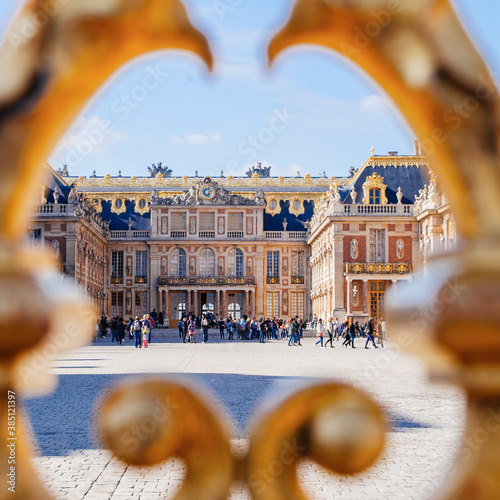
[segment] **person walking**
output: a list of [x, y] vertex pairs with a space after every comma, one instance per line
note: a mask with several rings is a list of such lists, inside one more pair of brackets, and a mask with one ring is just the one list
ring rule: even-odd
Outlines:
[[209, 321], [207, 316], [205, 315], [203, 315], [202, 321], [203, 339], [202, 344], [208, 343], [208, 337]]
[[224, 333], [224, 321], [221, 316], [221, 318], [218, 322], [220, 333], [220, 338], [223, 339], [225, 338]]
[[352, 348], [355, 348], [354, 342], [355, 336], [355, 325], [353, 321], [353, 317], [351, 315], [348, 320], [347, 330], [346, 339], [348, 339], [346, 348], [347, 346], [348, 348], [349, 344], [350, 344]]
[[117, 325], [117, 340], [122, 346], [122, 343], [125, 337], [126, 327], [125, 323], [122, 317], [121, 316], [118, 320]]
[[326, 325], [326, 332], [328, 333], [329, 337], [325, 344], [325, 349], [329, 342], [332, 349], [333, 347], [333, 340], [334, 328], [333, 319], [334, 318], [330, 317]]
[[184, 341], [184, 323], [181, 318], [177, 324], [179, 334], [179, 338], [183, 339], [183, 343]]
[[315, 346], [319, 343], [321, 343], [321, 347], [324, 347], [323, 342], [324, 331], [325, 329], [323, 324], [323, 320], [320, 318], [317, 323], [316, 332], [316, 336], [320, 338], [319, 339], [316, 343]]
[[131, 330], [134, 333], [135, 345], [136, 348], [141, 348], [142, 346], [141, 328], [141, 324], [138, 316], [136, 316], [131, 328]]
[[340, 331], [339, 333], [340, 328], [340, 324], [337, 317], [335, 320], [333, 324], [334, 330], [334, 334], [333, 336], [334, 340], [339, 341], [340, 337]]
[[296, 322], [296, 318], [294, 318], [290, 325], [289, 330], [289, 337], [288, 346], [293, 346], [295, 345], [297, 341], [298, 325]]
[[147, 348], [148, 348], [148, 344], [150, 332], [150, 327], [149, 322], [145, 321], [143, 324], [142, 331], [142, 342], [144, 347]]
[[377, 348], [374, 337], [374, 327], [373, 320], [374, 319], [370, 318], [368, 324], [367, 335], [367, 339], [365, 345], [365, 349], [368, 349], [368, 345], [371, 340], [372, 344], [372, 348]]
[[196, 325], [194, 320], [192, 319], [191, 319], [188, 326], [188, 342], [192, 343], [196, 343], [195, 332], [195, 327]]

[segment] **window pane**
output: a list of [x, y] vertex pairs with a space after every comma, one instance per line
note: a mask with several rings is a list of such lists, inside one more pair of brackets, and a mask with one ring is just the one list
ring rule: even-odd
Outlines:
[[123, 275], [123, 251], [114, 251], [112, 252], [111, 267], [112, 267], [111, 272], [111, 276], [116, 277], [122, 277]]
[[200, 256], [200, 276], [215, 276], [215, 254], [213, 250], [209, 249], [202, 249]]
[[213, 231], [215, 228], [215, 213], [211, 212], [204, 212], [200, 213], [200, 230], [206, 230]]
[[147, 268], [148, 252], [146, 251], [137, 251], [136, 254], [136, 271], [135, 275], [138, 276], [147, 276]]
[[171, 227], [173, 231], [177, 230], [182, 231], [186, 230], [186, 213], [184, 212], [180, 213], [176, 213], [174, 212], [171, 216]]
[[271, 252], [267, 252], [267, 276], [272, 277], [279, 277], [279, 251], [275, 251]]
[[242, 231], [243, 229], [243, 213], [229, 213], [228, 216], [228, 230], [231, 231]]

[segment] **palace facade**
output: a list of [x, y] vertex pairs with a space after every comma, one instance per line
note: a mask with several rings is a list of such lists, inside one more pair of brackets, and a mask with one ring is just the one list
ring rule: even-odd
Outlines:
[[398, 156], [396, 152], [383, 156], [372, 155], [362, 167], [343, 178], [311, 177], [271, 177], [268, 169], [256, 167], [244, 177], [171, 177], [171, 170], [153, 164], [149, 177], [96, 177], [71, 177], [66, 168], [57, 172], [51, 169], [48, 184], [41, 186], [40, 203], [35, 206], [29, 233], [30, 243], [49, 246], [62, 274], [87, 293], [99, 311], [109, 316], [134, 316], [162, 310], [166, 325], [173, 327], [184, 312], [211, 312], [218, 317], [281, 317], [285, 319], [298, 315], [302, 318], [354, 315], [358, 319], [383, 317], [385, 293], [400, 282], [410, 280], [414, 271], [424, 266], [428, 255], [442, 248], [451, 248], [458, 243], [454, 223], [445, 198], [437, 189], [436, 180], [417, 148], [414, 156]]

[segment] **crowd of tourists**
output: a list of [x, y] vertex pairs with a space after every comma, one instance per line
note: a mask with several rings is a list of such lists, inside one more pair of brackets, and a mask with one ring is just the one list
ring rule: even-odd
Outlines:
[[[329, 345], [333, 349], [335, 341], [342, 342], [341, 346], [355, 348], [354, 339], [362, 337], [366, 338], [365, 349], [378, 347], [374, 339], [377, 338], [381, 348], [384, 348], [385, 330], [385, 323], [381, 320], [376, 326], [372, 318], [361, 324], [350, 316], [341, 323], [338, 318], [329, 317], [327, 322], [315, 315], [312, 322], [308, 323], [296, 316], [290, 320], [284, 320], [280, 318], [250, 318], [245, 314], [239, 319], [229, 317], [225, 319], [219, 319], [209, 312], [197, 317], [194, 313], [183, 314], [177, 325], [179, 337], [183, 343], [196, 343], [196, 336], [197, 330], [202, 332], [202, 343], [209, 343], [209, 329], [217, 329], [221, 339], [228, 340], [257, 340], [261, 343], [276, 340], [288, 340], [288, 346], [302, 346], [303, 331], [308, 328], [314, 330], [318, 339], [315, 345], [325, 348]], [[137, 316], [126, 321], [121, 317], [113, 317], [110, 321], [103, 315], [96, 324], [96, 336], [106, 338], [109, 329], [111, 335], [111, 341], [121, 344], [127, 337], [134, 342], [136, 348], [147, 348], [151, 342], [151, 332], [153, 328], [162, 328], [164, 319], [162, 313], [158, 313], [154, 310], [149, 314], [145, 314], [141, 319]]]
[[[365, 349], [372, 348], [378, 348], [375, 342], [376, 335], [379, 340], [381, 348], [385, 348], [383, 343], [385, 335], [385, 324], [382, 320], [375, 326], [372, 318], [360, 325], [359, 321], [354, 322], [353, 317], [349, 316], [344, 322], [339, 322], [338, 318], [333, 319], [333, 317], [328, 318], [328, 321], [324, 322], [315, 315], [311, 326], [316, 329], [316, 336], [320, 339], [314, 344], [326, 348], [329, 343], [333, 349], [333, 342], [342, 340], [342, 346], [348, 348], [348, 347], [355, 348], [354, 341], [356, 337], [366, 337]], [[325, 336], [328, 336], [328, 340], [324, 343]]]
[[244, 340], [251, 340], [258, 339], [260, 343], [264, 343], [269, 340], [289, 339], [289, 345], [301, 345], [302, 331], [306, 327], [306, 323], [297, 317], [291, 320], [285, 320], [274, 318], [260, 318], [259, 320], [243, 315], [241, 319], [234, 319], [230, 316], [226, 319], [217, 319], [213, 314], [209, 313], [205, 314], [200, 317], [190, 313], [182, 316], [177, 325], [179, 336], [183, 342], [196, 342], [196, 338], [195, 331], [201, 329], [203, 333], [203, 339], [202, 343], [208, 343], [208, 332], [210, 328], [217, 328], [221, 339], [233, 340], [237, 339]]

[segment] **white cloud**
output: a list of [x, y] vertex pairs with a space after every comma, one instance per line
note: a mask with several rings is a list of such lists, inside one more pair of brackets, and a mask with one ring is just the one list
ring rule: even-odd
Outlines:
[[386, 97], [382, 95], [372, 94], [362, 98], [359, 102], [359, 107], [361, 112], [366, 113], [374, 113], [376, 114], [393, 112], [394, 108], [392, 102]]
[[105, 151], [112, 146], [129, 140], [130, 138], [125, 130], [117, 128], [116, 125], [109, 120], [103, 119], [97, 115], [90, 115], [92, 116], [79, 118], [73, 125], [68, 132], [59, 143], [52, 156], [55, 161], [64, 161], [69, 152], [73, 152], [77, 155], [83, 157], [96, 153]]
[[222, 135], [218, 132], [211, 132], [207, 134], [199, 133], [186, 133], [182, 135], [174, 134], [169, 137], [170, 141], [179, 144], [188, 144], [192, 145], [207, 144], [217, 144], [222, 143]]

